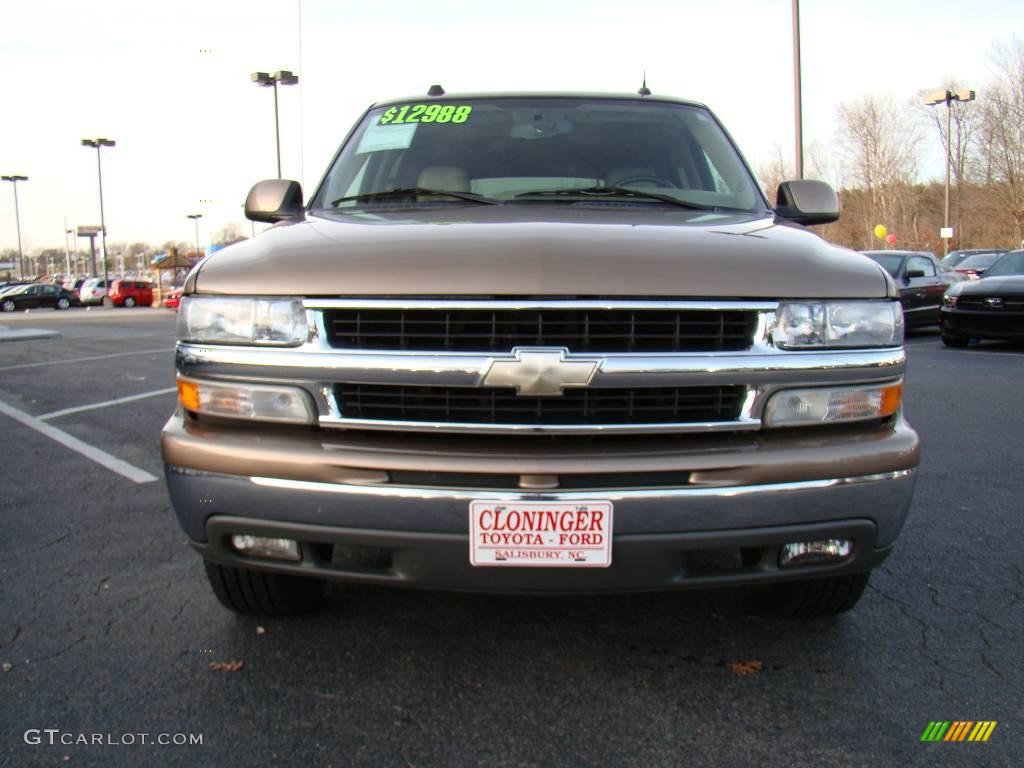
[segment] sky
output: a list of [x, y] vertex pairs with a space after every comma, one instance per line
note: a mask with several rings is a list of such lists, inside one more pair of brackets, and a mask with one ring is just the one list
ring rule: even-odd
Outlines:
[[[275, 0], [178, 0], [169, 4], [119, 0], [71, 3], [36, 0], [6, 5], [0, 27], [0, 67], [6, 72], [0, 132], [0, 174], [29, 176], [18, 185], [23, 249], [63, 248], [65, 227], [100, 224], [96, 150], [81, 147], [81, 138], [110, 137], [118, 146], [102, 150], [104, 209], [109, 242], [194, 241], [192, 214], [200, 213], [200, 244], [230, 222], [250, 231], [241, 207], [252, 183], [276, 175], [272, 92], [250, 83], [251, 72], [287, 69], [299, 74], [299, 85], [279, 89], [283, 173], [312, 193], [349, 128], [374, 100], [424, 93], [431, 83], [440, 83], [449, 91], [637, 91], [644, 71], [653, 92], [703, 101], [717, 113], [755, 169], [781, 154], [792, 164], [794, 141], [791, 0], [615, 0], [520, 0], [514, 4], [479, 0]], [[909, 103], [917, 93], [953, 79], [978, 91], [993, 78], [992, 47], [1024, 29], [1024, 3], [1019, 0], [860, 0], [800, 0], [805, 145], [826, 157], [834, 150], [836, 106], [872, 93]], [[0, 183], [0, 249], [17, 247], [13, 185]], [[925, 178], [942, 175], [941, 144], [932, 132], [921, 160]]]

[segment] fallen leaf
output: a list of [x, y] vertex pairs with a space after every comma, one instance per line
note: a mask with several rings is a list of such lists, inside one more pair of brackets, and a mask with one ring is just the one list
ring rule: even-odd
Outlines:
[[228, 662], [210, 662], [208, 665], [209, 669], [217, 671], [231, 672], [235, 672], [241, 669], [245, 666], [245, 662], [240, 660], [233, 660]]
[[727, 662], [726, 665], [732, 672], [739, 676], [745, 676], [759, 672], [762, 668], [762, 662], [758, 660], [749, 660], [737, 662]]
[[267, 632], [265, 628], [261, 626], [257, 626], [255, 631], [257, 635], [263, 635]]
[[4, 662], [0, 668], [5, 673], [10, 672], [14, 666], [10, 663]]

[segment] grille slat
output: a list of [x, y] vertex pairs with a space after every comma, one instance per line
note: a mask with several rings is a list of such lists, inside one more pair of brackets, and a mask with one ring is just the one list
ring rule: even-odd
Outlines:
[[344, 418], [390, 421], [509, 425], [513, 424], [568, 425], [688, 423], [732, 421], [739, 417], [746, 389], [740, 386], [672, 387], [619, 389], [569, 389], [560, 397], [517, 396], [512, 389], [473, 389], [469, 388], [342, 383], [335, 385], [336, 400]]
[[598, 308], [528, 310], [472, 308], [444, 310], [373, 308], [323, 310], [328, 343], [335, 348], [378, 350], [490, 352], [509, 352], [515, 346], [561, 346], [576, 352], [615, 353], [730, 351], [746, 349], [751, 345], [757, 322], [757, 312], [743, 309], [704, 309], [631, 310]]

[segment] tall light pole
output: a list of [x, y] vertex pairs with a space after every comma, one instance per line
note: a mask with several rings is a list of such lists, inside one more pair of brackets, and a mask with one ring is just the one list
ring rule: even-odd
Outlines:
[[792, 0], [792, 31], [793, 53], [795, 129], [795, 176], [798, 180], [803, 178], [802, 103], [801, 49], [800, 36], [799, 0]]
[[976, 95], [974, 90], [962, 89], [954, 92], [947, 89], [940, 91], [935, 91], [927, 94], [923, 100], [926, 105], [933, 106], [944, 103], [947, 108], [946, 133], [946, 140], [945, 144], [946, 160], [944, 211], [944, 220], [942, 236], [944, 256], [948, 254], [949, 239], [952, 235], [949, 222], [950, 196], [950, 176], [952, 155], [951, 138], [951, 103], [955, 101], [966, 102], [975, 100]]
[[14, 195], [16, 215], [16, 224], [18, 245], [19, 261], [19, 276], [24, 279], [24, 261], [20, 231], [20, 216], [17, 192], [17, 182], [22, 181], [27, 181], [29, 177], [21, 175], [3, 175], [0, 179], [11, 182], [14, 191]]
[[104, 212], [101, 160], [101, 147], [112, 147], [116, 146], [116, 141], [104, 138], [97, 138], [95, 139], [81, 139], [82, 146], [95, 148], [97, 152], [97, 160], [99, 187], [100, 217], [101, 223], [101, 246], [104, 276], [104, 285], [109, 292], [108, 274], [107, 253], [105, 238], [106, 232]]
[[199, 240], [198, 225], [198, 220], [202, 218], [202, 214], [188, 214], [187, 218], [193, 220], [195, 227], [195, 242], [197, 258], [200, 250]]
[[298, 83], [298, 76], [287, 70], [282, 70], [270, 74], [263, 72], [255, 72], [251, 74], [251, 81], [262, 87], [272, 87], [274, 94], [274, 112], [277, 167], [277, 177], [282, 179], [281, 166], [279, 120], [277, 85], [293, 85]]

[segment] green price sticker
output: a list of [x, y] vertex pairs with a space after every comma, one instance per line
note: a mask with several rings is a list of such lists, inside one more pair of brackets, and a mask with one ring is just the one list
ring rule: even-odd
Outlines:
[[473, 108], [468, 105], [459, 106], [447, 104], [416, 104], [390, 108], [379, 118], [378, 125], [417, 123], [465, 123], [469, 118]]

